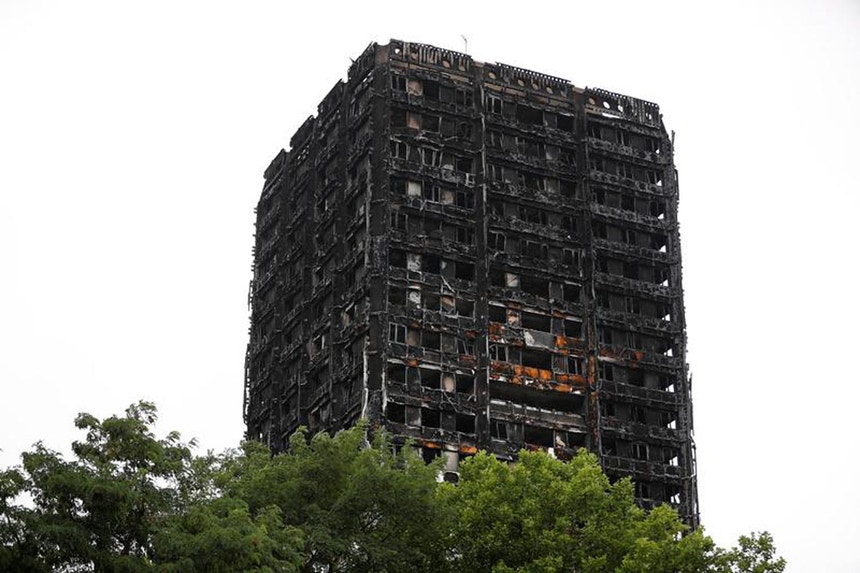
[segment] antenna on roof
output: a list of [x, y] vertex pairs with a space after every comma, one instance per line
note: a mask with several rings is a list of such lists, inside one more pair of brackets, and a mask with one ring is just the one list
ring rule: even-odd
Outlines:
[[467, 56], [468, 54], [468, 40], [466, 36], [461, 34], [461, 38], [463, 39], [464, 43], [464, 52]]

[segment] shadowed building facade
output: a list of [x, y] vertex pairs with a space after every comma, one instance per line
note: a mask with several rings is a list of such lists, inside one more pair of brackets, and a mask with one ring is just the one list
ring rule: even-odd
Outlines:
[[247, 436], [284, 450], [288, 436], [302, 424], [314, 431], [344, 429], [363, 417], [384, 426], [399, 439], [413, 438], [427, 459], [444, 455], [448, 477], [454, 478], [459, 460], [482, 449], [512, 460], [521, 448], [544, 449], [563, 459], [582, 446], [596, 453], [609, 477], [631, 476], [641, 504], [672, 503], [688, 523], [698, 524], [690, 384], [685, 359], [686, 342], [678, 220], [678, 190], [671, 145], [656, 104], [598, 89], [576, 87], [566, 80], [501, 64], [480, 63], [467, 55], [420, 44], [391, 40], [388, 45], [371, 44], [336, 84], [267, 169], [257, 214], [244, 404]]

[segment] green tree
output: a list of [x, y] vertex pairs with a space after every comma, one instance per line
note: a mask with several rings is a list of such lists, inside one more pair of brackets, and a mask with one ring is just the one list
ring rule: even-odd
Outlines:
[[[252, 520], [239, 502], [219, 501], [214, 487], [215, 457], [192, 457], [190, 444], [183, 443], [176, 432], [158, 440], [151, 429], [158, 416], [153, 404], [142, 401], [129, 407], [123, 417], [113, 416], [101, 421], [89, 414], [80, 414], [75, 421], [76, 427], [87, 432], [84, 440], [72, 442], [73, 459], [69, 461], [40, 443], [22, 455], [23, 468], [7, 470], [0, 477], [0, 539], [3, 545], [0, 560], [3, 570], [26, 571], [63, 571], [128, 572], [153, 570], [156, 565], [167, 571], [201, 571], [214, 569], [190, 564], [196, 560], [205, 564], [200, 550], [208, 548], [226, 570], [252, 570], [255, 563], [263, 570], [286, 570], [298, 560], [297, 534], [282, 527], [275, 509], [266, 510]], [[220, 543], [244, 537], [250, 543], [239, 550], [219, 547], [220, 553], [212, 550]], [[30, 496], [31, 507], [16, 505], [11, 501], [22, 493]]]
[[443, 531], [448, 524], [444, 507], [435, 502], [437, 467], [426, 465], [412, 448], [396, 449], [381, 431], [372, 442], [367, 442], [365, 423], [333, 436], [323, 433], [310, 438], [304, 429], [292, 436], [289, 453], [272, 456], [265, 447], [255, 443], [245, 443], [243, 453], [227, 464], [222, 483], [225, 495], [247, 501], [252, 514], [272, 505], [280, 508], [285, 523], [301, 530], [305, 542], [303, 571], [439, 571], [444, 565]]
[[73, 444], [71, 461], [39, 444], [22, 456], [22, 467], [0, 471], [0, 571], [40, 572], [53, 571], [158, 571], [169, 573], [248, 571], [259, 572], [444, 572], [549, 573], [553, 572], [782, 573], [785, 567], [768, 532], [742, 537], [732, 550], [717, 549], [701, 529], [690, 532], [672, 508], [664, 505], [646, 512], [636, 505], [630, 480], [609, 483], [595, 456], [582, 450], [567, 464], [539, 452], [521, 452], [518, 464], [507, 464], [484, 452], [462, 463], [459, 484], [438, 483], [439, 464], [426, 465], [411, 446], [396, 447], [381, 430], [368, 442], [369, 427], [364, 423], [334, 435], [299, 432], [291, 437], [289, 453], [274, 455], [263, 445], [251, 442], [223, 454], [196, 456], [175, 432], [159, 440], [151, 430], [157, 414], [154, 405], [140, 401], [121, 415], [100, 420], [83, 413], [74, 422], [87, 436]]
[[568, 464], [541, 453], [521, 452], [518, 464], [508, 465], [483, 452], [462, 464], [460, 481], [457, 486], [443, 485], [439, 490], [440, 503], [456, 509], [457, 515], [449, 539], [458, 571], [541, 572], [574, 570], [585, 572], [623, 571], [703, 571], [713, 543], [699, 531], [680, 537], [686, 528], [672, 509], [663, 506], [647, 513], [636, 506], [629, 479], [610, 484], [593, 455], [581, 450]]
[[155, 533], [153, 543], [153, 559], [158, 565], [158, 571], [166, 573], [188, 573], [192, 572], [227, 573], [235, 571], [256, 572], [280, 571], [287, 573], [297, 572], [303, 561], [301, 551], [303, 543], [301, 533], [298, 529], [284, 525], [277, 507], [267, 507], [252, 518], [245, 502], [231, 498], [218, 498], [193, 505], [185, 512], [173, 516]]
[[718, 573], [782, 573], [787, 564], [785, 559], [777, 555], [773, 539], [770, 533], [766, 532], [752, 533], [748, 536], [739, 536], [738, 545], [730, 550], [718, 550], [715, 559], [714, 571]]
[[86, 431], [86, 439], [71, 444], [75, 459], [69, 461], [40, 443], [22, 456], [25, 490], [32, 498], [33, 508], [18, 515], [29, 537], [18, 546], [52, 569], [108, 571], [142, 571], [149, 567], [148, 553], [153, 527], [159, 516], [172, 510], [181, 501], [178, 487], [191, 456], [189, 447], [174, 433], [161, 440], [155, 438], [150, 428], [156, 419], [156, 408], [146, 401], [128, 407], [124, 417], [113, 416], [101, 421], [88, 414], [80, 414], [75, 421], [76, 427]]
[[26, 480], [24, 476], [19, 470], [12, 468], [0, 472], [0, 571], [48, 571], [49, 569], [39, 558], [34, 539], [32, 534], [25, 525], [26, 510], [14, 502], [23, 493], [26, 487]]

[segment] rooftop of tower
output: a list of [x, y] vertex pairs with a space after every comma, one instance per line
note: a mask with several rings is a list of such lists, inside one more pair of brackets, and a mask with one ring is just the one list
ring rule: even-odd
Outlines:
[[[621, 119], [627, 119], [662, 128], [662, 121], [658, 105], [648, 101], [598, 88], [578, 87], [563, 78], [502, 63], [488, 63], [474, 60], [470, 55], [426, 44], [390, 39], [388, 44], [370, 43], [360, 56], [353, 61], [349, 68], [346, 81], [350, 83], [363, 80], [370, 69], [386, 61], [401, 62], [405, 65], [414, 64], [424, 67], [434, 69], [443, 74], [462, 76], [474, 76], [476, 69], [484, 70], [482, 77], [485, 81], [522, 92], [522, 96], [533, 101], [537, 98], [572, 99], [578, 95], [588, 98], [585, 105], [587, 111]], [[317, 115], [322, 115], [334, 107], [344, 81], [339, 79], [318, 106]], [[290, 144], [293, 148], [293, 140], [301, 140], [306, 122], [297, 131]]]

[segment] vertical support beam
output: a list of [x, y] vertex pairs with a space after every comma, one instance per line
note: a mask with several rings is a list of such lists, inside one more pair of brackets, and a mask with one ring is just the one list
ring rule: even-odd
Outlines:
[[387, 88], [384, 83], [388, 77], [386, 73], [378, 73], [382, 67], [376, 66], [372, 80], [372, 96], [371, 129], [373, 141], [371, 155], [371, 171], [369, 179], [369, 239], [368, 243], [369, 261], [369, 341], [367, 349], [367, 404], [365, 414], [373, 425], [382, 425], [385, 405], [385, 369], [388, 334], [387, 290], [388, 280], [388, 257], [389, 179], [387, 165], [388, 150], [390, 101]]
[[480, 330], [475, 345], [477, 356], [475, 375], [476, 419], [476, 441], [479, 448], [488, 449], [491, 444], [490, 411], [490, 393], [488, 337], [489, 328], [488, 303], [489, 261], [487, 247], [488, 222], [487, 217], [487, 161], [483, 66], [473, 66], [473, 79], [474, 83], [473, 96], [478, 112], [477, 124], [474, 128], [477, 134], [476, 144], [481, 152], [476, 162], [476, 192], [475, 196], [476, 240], [476, 316]]
[[594, 200], [589, 178], [590, 147], [588, 143], [588, 115], [586, 111], [586, 95], [581, 92], [573, 92], [575, 115], [575, 134], [579, 145], [577, 160], [580, 183], [586, 206], [581, 216], [582, 234], [584, 244], [582, 261], [583, 275], [582, 303], [584, 311], [583, 324], [587, 356], [585, 375], [587, 392], [586, 409], [585, 413], [588, 427], [587, 446], [589, 450], [597, 454], [602, 461], [603, 454], [600, 418], [600, 382], [598, 365], [599, 359], [599, 348], [597, 318], [597, 297], [595, 281], [596, 257], [594, 242], [594, 228], [591, 207]]

